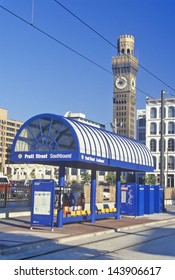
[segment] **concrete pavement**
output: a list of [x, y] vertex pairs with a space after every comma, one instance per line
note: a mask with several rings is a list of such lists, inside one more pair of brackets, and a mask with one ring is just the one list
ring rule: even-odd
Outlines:
[[30, 230], [30, 220], [29, 211], [21, 211], [5, 214], [7, 218], [2, 218], [3, 211], [1, 209], [0, 218], [0, 259], [11, 259], [10, 255], [20, 252], [25, 252], [26, 250], [33, 249], [53, 244], [65, 244], [68, 242], [76, 240], [85, 240], [89, 237], [94, 237], [98, 236], [112, 233], [118, 231], [128, 230], [133, 228], [142, 227], [149, 224], [154, 224], [165, 223], [169, 221], [175, 222], [175, 205], [171, 206], [167, 206], [167, 210], [165, 213], [161, 213], [146, 215], [140, 217], [125, 216], [121, 216], [121, 220], [115, 220], [114, 218], [110, 218], [102, 220], [96, 220], [95, 224], [88, 222], [75, 223], [67, 224], [63, 225], [63, 228], [57, 228], [55, 227], [52, 233], [51, 228], [45, 227], [34, 227], [33, 230]]

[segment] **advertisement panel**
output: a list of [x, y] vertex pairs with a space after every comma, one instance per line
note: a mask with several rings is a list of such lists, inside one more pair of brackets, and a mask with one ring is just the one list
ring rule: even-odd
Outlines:
[[31, 217], [30, 228], [32, 229], [34, 225], [39, 226], [48, 226], [52, 228], [53, 230], [54, 226], [54, 208], [55, 188], [55, 181], [53, 180], [45, 180], [37, 179], [32, 181], [32, 191], [31, 212]]

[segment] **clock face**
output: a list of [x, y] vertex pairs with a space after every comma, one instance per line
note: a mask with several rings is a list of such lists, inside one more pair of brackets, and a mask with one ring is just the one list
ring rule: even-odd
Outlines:
[[127, 80], [126, 77], [118, 77], [115, 81], [115, 86], [119, 89], [124, 89], [125, 88], [127, 84]]
[[134, 92], [135, 88], [135, 80], [132, 76], [131, 81], [131, 88]]

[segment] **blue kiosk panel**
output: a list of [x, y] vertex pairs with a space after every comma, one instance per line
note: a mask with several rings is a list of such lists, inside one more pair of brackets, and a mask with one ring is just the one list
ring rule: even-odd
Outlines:
[[162, 213], [163, 211], [163, 202], [164, 196], [163, 194], [164, 190], [162, 186], [154, 186], [154, 212], [157, 213]]
[[144, 214], [144, 185], [136, 185], [136, 216], [143, 216]]
[[142, 185], [138, 185], [134, 183], [127, 183], [129, 184], [122, 185], [121, 188], [121, 214], [127, 215], [140, 216], [144, 215], [144, 188]]
[[31, 230], [33, 225], [42, 226], [48, 226], [52, 228], [53, 230], [54, 224], [54, 208], [55, 188], [55, 181], [53, 180], [43, 180], [37, 179], [39, 180], [33, 180], [32, 185], [32, 195], [31, 212], [31, 216], [30, 229], [31, 227]]
[[154, 212], [154, 186], [149, 185], [145, 185], [144, 190], [144, 213], [147, 214], [153, 214]]
[[135, 184], [122, 184], [121, 187], [121, 204], [120, 213], [126, 215], [135, 215]]

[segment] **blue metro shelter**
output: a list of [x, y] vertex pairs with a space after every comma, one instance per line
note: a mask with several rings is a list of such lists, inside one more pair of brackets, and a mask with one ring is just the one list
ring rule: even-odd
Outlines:
[[[94, 223], [96, 219], [112, 216], [119, 220], [120, 215], [120, 175], [122, 171], [129, 172], [141, 171], [145, 172], [149, 172], [153, 171], [153, 161], [152, 156], [148, 148], [141, 142], [92, 126], [59, 115], [51, 114], [41, 114], [31, 118], [22, 125], [15, 138], [12, 147], [12, 161], [16, 163], [41, 164], [59, 166], [59, 186], [64, 188], [65, 184], [65, 167], [86, 169], [91, 170], [91, 190], [90, 213], [85, 217], [73, 217], [72, 221], [87, 219]], [[116, 171], [116, 209], [115, 213], [101, 214], [96, 213], [96, 171]], [[57, 226], [62, 227], [64, 222], [69, 222], [69, 218], [63, 218], [63, 209], [59, 209], [57, 219]]]

